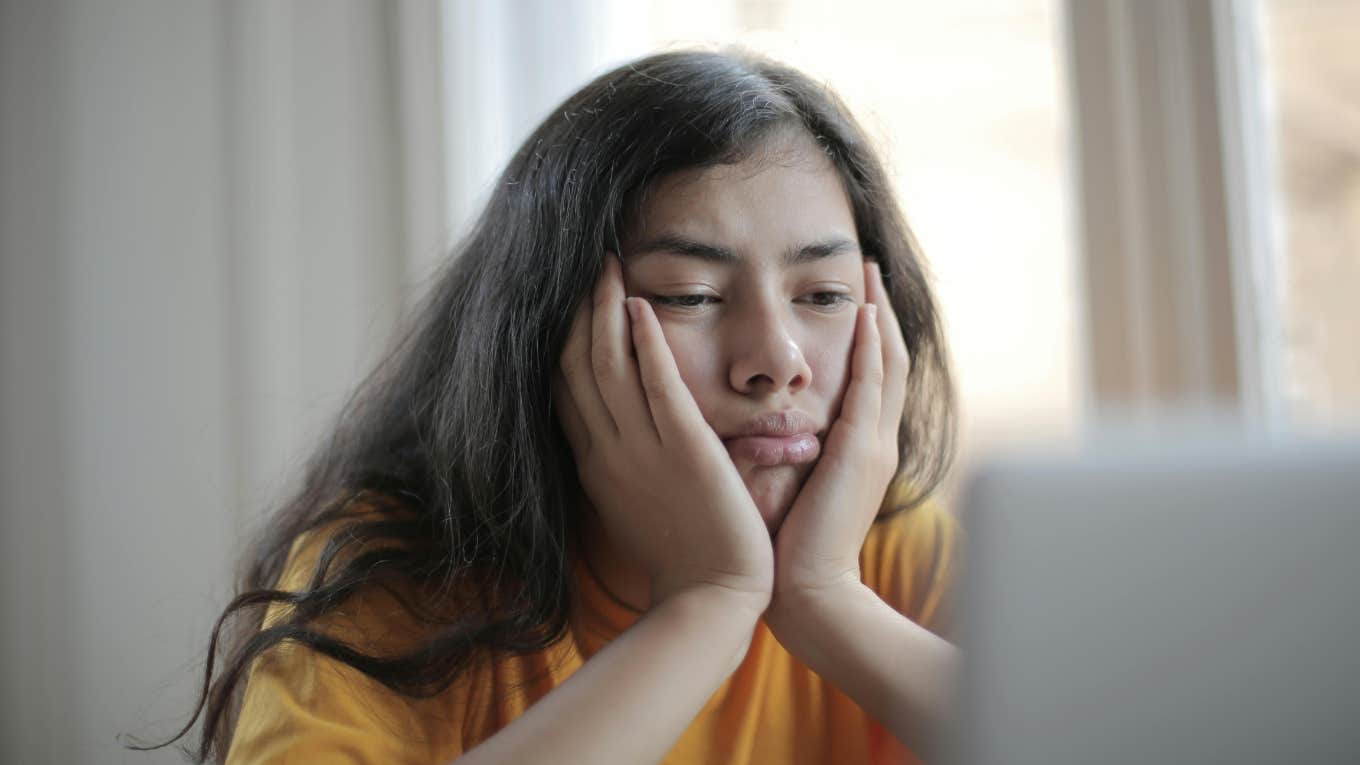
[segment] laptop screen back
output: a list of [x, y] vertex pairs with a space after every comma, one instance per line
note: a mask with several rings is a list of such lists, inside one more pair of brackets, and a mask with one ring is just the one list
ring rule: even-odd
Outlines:
[[1006, 763], [1293, 763], [1360, 762], [1360, 447], [1355, 444], [1259, 448], [1165, 444], [1158, 448], [1107, 452], [1102, 456], [1015, 460], [984, 467], [967, 486], [963, 518], [970, 540], [961, 591], [963, 664], [956, 731], [946, 743], [945, 761], [983, 765]]

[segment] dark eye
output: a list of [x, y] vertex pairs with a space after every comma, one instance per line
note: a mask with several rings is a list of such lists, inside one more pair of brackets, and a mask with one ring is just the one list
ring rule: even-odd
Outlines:
[[717, 302], [717, 298], [713, 296], [701, 294], [686, 294], [688, 295], [664, 296], [658, 295], [653, 297], [654, 302], [664, 306], [684, 308], [697, 308], [707, 304]]
[[823, 308], [835, 307], [840, 304], [853, 301], [853, 297], [849, 293], [829, 291], [814, 292], [807, 296], [807, 301], [815, 306]]

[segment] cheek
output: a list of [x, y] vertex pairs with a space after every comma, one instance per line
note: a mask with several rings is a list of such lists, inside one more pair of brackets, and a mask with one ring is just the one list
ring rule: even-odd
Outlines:
[[682, 380], [693, 396], [705, 418], [710, 420], [721, 391], [722, 377], [715, 344], [711, 333], [695, 328], [662, 321], [662, 328]]
[[809, 333], [808, 341], [803, 345], [804, 356], [813, 374], [813, 392], [820, 398], [829, 402], [832, 412], [838, 409], [849, 381], [850, 363], [853, 346], [854, 322], [843, 322], [846, 326], [837, 325], [818, 328]]
[[[662, 329], [682, 379], [693, 396], [705, 418], [711, 420], [727, 390], [726, 372], [719, 356], [712, 329], [662, 321]], [[812, 373], [813, 383], [809, 392], [832, 412], [838, 410], [849, 380], [850, 360], [853, 349], [854, 323], [852, 316], [848, 321], [828, 322], [820, 326], [805, 327], [801, 333], [800, 349]]]

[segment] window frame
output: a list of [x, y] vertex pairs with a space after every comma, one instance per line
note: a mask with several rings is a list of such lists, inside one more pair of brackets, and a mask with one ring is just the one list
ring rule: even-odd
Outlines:
[[1263, 111], [1257, 3], [1228, 0], [1067, 0], [1063, 11], [1073, 122], [1073, 190], [1082, 295], [1088, 421], [1119, 414], [1143, 414], [1182, 407], [1211, 407], [1267, 431], [1283, 424], [1280, 324], [1278, 306], [1269, 134]]

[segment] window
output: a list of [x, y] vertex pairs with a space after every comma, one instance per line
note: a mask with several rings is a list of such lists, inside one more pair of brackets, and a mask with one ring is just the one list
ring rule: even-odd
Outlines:
[[1275, 205], [1280, 224], [1277, 245], [1278, 301], [1284, 337], [1281, 374], [1287, 418], [1295, 425], [1316, 427], [1360, 420], [1360, 259], [1360, 49], [1353, 45], [1360, 25], [1360, 4], [1351, 0], [1264, 0], [1260, 18], [1267, 82], [1266, 93], [1267, 117], [1274, 136]]

